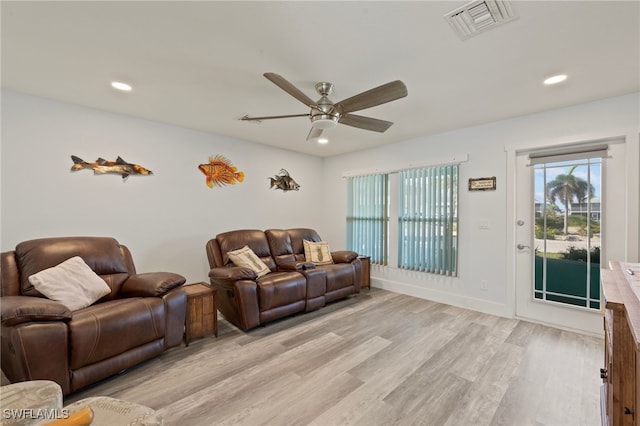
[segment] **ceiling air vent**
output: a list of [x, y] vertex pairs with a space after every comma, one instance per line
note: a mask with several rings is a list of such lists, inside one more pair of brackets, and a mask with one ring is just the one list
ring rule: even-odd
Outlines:
[[463, 40], [474, 36], [480, 33], [511, 21], [517, 19], [518, 16], [510, 2], [498, 0], [485, 0], [483, 1], [474, 1], [452, 11], [444, 16], [456, 32]]

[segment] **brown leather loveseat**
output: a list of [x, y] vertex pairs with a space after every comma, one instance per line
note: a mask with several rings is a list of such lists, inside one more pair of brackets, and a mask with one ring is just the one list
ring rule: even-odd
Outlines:
[[[60, 385], [65, 395], [151, 358], [170, 348], [182, 344], [186, 307], [186, 296], [182, 288], [185, 278], [177, 274], [162, 272], [137, 274], [128, 248], [112, 238], [98, 237], [62, 237], [40, 239], [22, 242], [14, 250], [1, 254], [1, 324], [0, 345], [2, 370], [11, 382], [31, 380], [52, 380]], [[77, 255], [87, 264], [82, 265], [101, 286], [100, 277], [109, 286], [101, 291], [107, 294], [89, 306], [72, 311], [68, 306], [45, 297], [34, 286], [29, 277], [42, 271], [46, 273]]]
[[[315, 230], [306, 227], [286, 230], [275, 229], [265, 230], [237, 230], [219, 234], [205, 245], [211, 269], [209, 275], [212, 285], [217, 288], [217, 299], [218, 309], [226, 319], [243, 330], [248, 330], [270, 321], [300, 312], [312, 311], [322, 307], [328, 302], [346, 297], [360, 291], [361, 275], [361, 261], [354, 251], [335, 251], [330, 253], [330, 261], [319, 264], [308, 261], [305, 255], [304, 242], [321, 243], [321, 239]], [[259, 277], [255, 271], [246, 267], [236, 266], [228, 254], [246, 246], [268, 267], [265, 275]]]

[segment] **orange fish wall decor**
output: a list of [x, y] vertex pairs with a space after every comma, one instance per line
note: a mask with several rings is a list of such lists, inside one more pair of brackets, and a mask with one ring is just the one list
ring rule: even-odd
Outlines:
[[233, 185], [237, 182], [244, 182], [244, 172], [239, 172], [229, 159], [221, 155], [217, 155], [215, 156], [210, 156], [208, 163], [201, 164], [197, 167], [206, 177], [206, 184], [209, 188], [213, 188], [214, 185], [220, 187], [230, 184]]

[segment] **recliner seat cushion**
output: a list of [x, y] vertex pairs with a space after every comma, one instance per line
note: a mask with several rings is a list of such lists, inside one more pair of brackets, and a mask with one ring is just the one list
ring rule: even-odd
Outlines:
[[69, 367], [73, 370], [109, 358], [149, 342], [162, 338], [165, 334], [165, 314], [163, 301], [159, 298], [126, 298], [102, 303], [74, 312], [72, 320], [68, 323], [70, 332], [71, 359]]
[[326, 291], [329, 292], [354, 285], [355, 281], [355, 274], [353, 266], [350, 264], [330, 264], [317, 267], [326, 270]]
[[259, 308], [261, 312], [305, 300], [306, 292], [306, 279], [302, 274], [295, 272], [275, 272], [262, 277], [257, 280], [258, 290]]

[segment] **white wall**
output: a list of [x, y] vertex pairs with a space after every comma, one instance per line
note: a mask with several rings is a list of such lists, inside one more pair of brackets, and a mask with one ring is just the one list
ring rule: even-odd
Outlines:
[[[189, 282], [208, 281], [208, 264], [204, 247], [206, 242], [220, 232], [244, 228], [266, 229], [301, 226], [316, 227], [320, 222], [323, 179], [322, 159], [233, 139], [57, 102], [5, 90], [2, 94], [1, 223], [1, 251], [12, 250], [21, 240], [51, 236], [84, 235], [112, 236], [131, 248], [138, 272], [171, 271], [185, 275]], [[72, 154], [94, 162], [99, 156], [112, 161], [118, 156], [153, 170], [154, 176], [132, 176], [125, 182], [117, 175], [94, 176], [90, 170], [70, 172]], [[215, 154], [226, 155], [246, 176], [245, 182], [231, 186], [210, 189], [205, 184], [205, 177], [196, 167]], [[301, 186], [301, 190], [285, 192], [269, 188], [268, 177], [278, 173], [281, 168], [286, 168]]]
[[[640, 157], [638, 136], [640, 132], [640, 93], [628, 95], [423, 137], [391, 145], [329, 159], [325, 163], [325, 198], [332, 209], [325, 209], [325, 237], [341, 245], [346, 244], [346, 188], [343, 173], [353, 171], [371, 171], [405, 167], [414, 164], [437, 162], [468, 155], [469, 160], [460, 166], [459, 229], [459, 278], [449, 278], [378, 267], [373, 268], [372, 279], [373, 285], [405, 293], [505, 316], [514, 315], [514, 273], [513, 269], [514, 245], [514, 160], [516, 151], [538, 147], [552, 146], [621, 136], [625, 141], [622, 151], [616, 146], [616, 166], [607, 168], [608, 180], [622, 186], [610, 193], [610, 228], [617, 230], [604, 244], [610, 259], [638, 260], [639, 247]], [[497, 191], [469, 192], [466, 188], [468, 178], [497, 176]], [[489, 221], [489, 230], [479, 230], [479, 221]], [[488, 281], [489, 291], [480, 290], [480, 280]]]

